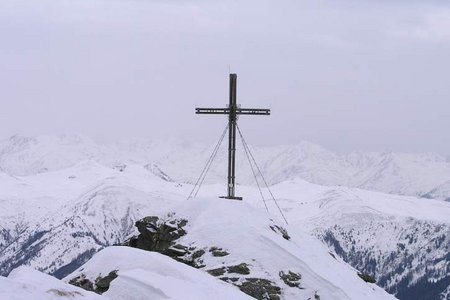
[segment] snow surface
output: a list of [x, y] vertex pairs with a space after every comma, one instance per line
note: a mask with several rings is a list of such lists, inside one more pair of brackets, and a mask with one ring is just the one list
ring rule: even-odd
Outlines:
[[98, 276], [105, 276], [111, 271], [118, 270], [118, 277], [112, 281], [109, 290], [100, 296], [93, 292], [89, 292], [31, 268], [22, 266], [14, 270], [7, 278], [0, 276], [0, 299], [11, 300], [28, 300], [83, 299], [87, 300], [106, 299], [160, 300], [167, 299], [179, 300], [184, 299], [200, 300], [219, 299], [223, 300], [234, 299], [254, 299], [239, 291], [236, 287], [225, 283], [203, 272], [174, 260], [158, 253], [145, 251], [128, 247], [108, 247], [98, 253], [86, 264], [80, 269], [93, 283]]
[[[168, 209], [172, 216], [175, 211], [176, 217], [188, 219], [187, 234], [178, 243], [205, 250], [206, 255], [203, 262], [207, 266], [202, 270], [234, 265], [244, 262], [248, 264], [251, 271], [247, 278], [263, 278], [271, 280], [283, 289], [282, 299], [309, 299], [317, 293], [323, 299], [395, 299], [374, 284], [366, 283], [357, 276], [357, 271], [351, 268], [341, 260], [332, 257], [324, 245], [316, 239], [305, 233], [287, 227], [290, 234], [294, 233], [289, 242], [269, 227], [275, 224], [265, 212], [256, 212], [252, 206], [244, 202], [215, 199], [200, 199], [186, 201]], [[213, 297], [219, 299], [232, 299], [249, 298], [228, 285], [203, 272], [175, 261], [159, 254], [126, 247], [108, 247], [97, 254], [84, 265], [63, 280], [67, 281], [83, 274], [93, 282], [99, 276], [106, 276], [110, 271], [118, 270], [118, 278], [113, 281], [109, 290], [104, 294], [112, 299], [145, 299], [145, 295], [150, 295], [156, 299], [209, 299]], [[283, 283], [278, 275], [280, 271], [293, 271], [301, 274], [301, 288], [292, 288]], [[212, 246], [220, 247], [227, 250], [230, 254], [224, 257], [215, 257], [209, 254], [208, 248]], [[230, 289], [222, 289], [225, 285]]]
[[[107, 146], [96, 144], [81, 137], [60, 137], [30, 138], [17, 137], [1, 142], [0, 150], [0, 274], [7, 274], [16, 267], [24, 264], [60, 277], [68, 274], [96, 252], [120, 242], [135, 232], [134, 223], [137, 219], [151, 215], [161, 215], [183, 203], [193, 186], [180, 181], [191, 181], [186, 174], [198, 174], [197, 169], [211, 149], [171, 141], [167, 143], [141, 141]], [[255, 155], [271, 158], [261, 165], [265, 171], [280, 175], [276, 181], [296, 176], [271, 187], [290, 223], [289, 233], [294, 237], [299, 234], [305, 240], [312, 234], [328, 243], [324, 238], [331, 234], [346, 253], [356, 253], [365, 259], [377, 260], [375, 275], [391, 274], [384, 286], [395, 288], [395, 282], [412, 277], [410, 283], [424, 277], [434, 280], [448, 276], [446, 255], [450, 252], [450, 202], [394, 195], [336, 185], [336, 179], [344, 180], [338, 184], [348, 184], [345, 169], [342, 165], [358, 165], [361, 170], [369, 170], [380, 161], [385, 161], [385, 166], [398, 166], [377, 169], [375, 173], [356, 174], [355, 178], [373, 178], [364, 187], [368, 189], [381, 182], [389, 183], [396, 178], [401, 180], [394, 184], [405, 193], [419, 194], [427, 186], [437, 186], [440, 181], [448, 181], [447, 168], [448, 162], [436, 155], [361, 154], [351, 158], [333, 155], [317, 146], [304, 144], [294, 147], [255, 148]], [[216, 203], [217, 196], [226, 193], [226, 186], [214, 182], [219, 171], [226, 174], [225, 167], [218, 163], [211, 174], [210, 184], [204, 185], [198, 196]], [[251, 213], [265, 211], [256, 186], [238, 185], [237, 192], [253, 209]], [[283, 222], [273, 201], [268, 201], [269, 213], [265, 219], [274, 219], [279, 225]], [[239, 178], [245, 177], [246, 161], [241, 162]], [[327, 184], [327, 186], [310, 183], [297, 177]], [[357, 268], [364, 269], [364, 265], [349, 259]], [[425, 185], [415, 185], [422, 180], [426, 176]], [[391, 190], [384, 183], [379, 189]], [[434, 274], [425, 275], [431, 268]], [[400, 260], [388, 260], [393, 256]], [[267, 200], [271, 197], [264, 191]], [[398, 271], [407, 264], [408, 268]], [[193, 159], [186, 160], [187, 155]]]
[[28, 267], [23, 266], [16, 269], [6, 278], [0, 276], [0, 299], [5, 300], [29, 300], [27, 299], [39, 300], [77, 299], [90, 300], [106, 299], [96, 294], [63, 282], [49, 275], [40, 272]]
[[213, 299], [253, 299], [240, 291], [235, 287], [215, 278], [204, 272], [176, 261], [161, 254], [128, 247], [115, 246], [106, 248], [98, 253], [83, 266], [65, 279], [67, 281], [76, 276], [83, 274], [94, 283], [97, 276], [106, 276], [109, 272], [117, 270], [118, 277], [112, 281], [109, 289], [103, 295], [111, 299], [155, 300], [164, 299], [208, 300]]
[[[265, 278], [274, 282], [283, 289], [282, 299], [304, 299], [313, 298], [316, 291], [322, 299], [395, 299], [382, 289], [373, 284], [366, 283], [357, 276], [357, 271], [351, 268], [341, 260], [333, 258], [321, 242], [295, 227], [284, 225], [291, 236], [290, 240], [285, 239], [270, 228], [273, 224], [283, 225], [281, 222], [275, 222], [271, 220], [272, 216], [263, 211], [257, 211], [250, 205], [244, 202], [236, 201], [230, 201], [214, 198], [205, 198], [186, 201], [167, 211], [175, 211], [177, 216], [188, 220], [188, 234], [180, 239], [179, 243], [201, 248], [215, 246], [225, 249], [231, 254], [223, 257], [206, 256], [203, 262], [209, 269], [239, 264], [244, 262], [250, 266], [250, 273], [247, 277]], [[282, 282], [278, 275], [280, 271], [288, 272], [288, 270], [302, 274], [301, 288], [290, 288]]]

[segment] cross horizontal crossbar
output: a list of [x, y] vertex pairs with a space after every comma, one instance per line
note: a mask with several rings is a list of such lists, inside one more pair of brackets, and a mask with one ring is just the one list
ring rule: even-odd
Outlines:
[[[245, 115], [270, 115], [270, 109], [245, 108], [236, 108], [236, 114]], [[230, 114], [230, 108], [196, 108], [196, 114]]]

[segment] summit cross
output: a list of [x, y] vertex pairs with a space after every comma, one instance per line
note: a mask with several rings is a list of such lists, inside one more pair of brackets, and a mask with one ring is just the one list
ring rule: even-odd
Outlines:
[[242, 197], [235, 196], [235, 177], [236, 139], [236, 133], [237, 115], [270, 115], [270, 109], [248, 108], [242, 108], [238, 107], [236, 99], [237, 81], [237, 74], [230, 74], [229, 99], [229, 105], [225, 108], [196, 108], [196, 114], [224, 114], [228, 115], [228, 178], [227, 196], [220, 197], [233, 200], [242, 200]]

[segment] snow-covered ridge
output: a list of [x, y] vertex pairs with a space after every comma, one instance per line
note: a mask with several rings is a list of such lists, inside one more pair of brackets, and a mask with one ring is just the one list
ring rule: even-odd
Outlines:
[[[226, 260], [227, 264], [239, 263], [244, 260], [250, 264], [252, 275], [267, 278], [281, 285], [278, 268], [283, 266], [287, 270], [294, 267], [302, 272], [304, 289], [286, 289], [284, 299], [296, 299], [298, 293], [314, 297], [316, 290], [325, 299], [330, 295], [337, 295], [338, 299], [352, 299], [362, 294], [367, 295], [374, 299], [392, 298], [379, 288], [364, 282], [357, 276], [357, 272], [340, 260], [334, 259], [323, 245], [305, 232], [296, 232], [295, 228], [289, 229], [293, 239], [299, 242], [288, 243], [270, 229], [272, 216], [246, 203], [228, 201], [217, 199], [216, 195], [206, 201], [184, 201], [191, 187], [164, 180], [146, 168], [135, 164], [129, 164], [125, 169], [103, 166], [92, 159], [62, 170], [42, 173], [31, 176], [13, 178], [8, 189], [0, 191], [0, 198], [4, 199], [1, 222], [2, 227], [9, 230], [1, 243], [0, 270], [4, 276], [18, 266], [27, 265], [58, 277], [62, 277], [70, 273], [102, 249], [124, 241], [134, 230], [134, 221], [149, 215], [164, 215], [172, 210], [189, 220], [189, 234], [182, 242], [204, 247], [215, 245], [228, 249], [231, 255]], [[142, 271], [132, 269], [124, 271], [122, 279], [117, 282], [116, 292], [123, 291], [126, 285], [135, 282], [141, 275], [157, 277], [161, 275], [151, 270]], [[283, 255], [277, 259], [271, 258], [270, 247]], [[17, 212], [23, 213], [22, 224], [16, 221]], [[207, 266], [214, 268], [219, 261], [212, 259]], [[248, 248], [242, 247], [242, 239], [248, 242]], [[12, 201], [8, 200], [13, 194], [18, 198]], [[147, 281], [151, 287], [159, 283]], [[205, 192], [212, 188], [218, 190], [213, 186], [207, 186]], [[292, 262], [285, 257], [296, 257]], [[335, 277], [334, 273], [340, 273], [342, 277]], [[234, 235], [241, 229], [242, 235]], [[15, 231], [19, 223], [21, 229]], [[297, 246], [304, 243], [309, 246]], [[211, 232], [204, 232], [207, 227]], [[327, 273], [334, 268], [335, 272]], [[111, 293], [115, 290], [112, 284]], [[170, 291], [163, 291], [168, 295]]]
[[[210, 281], [215, 277], [238, 286], [258, 280], [265, 280], [273, 287], [269, 290], [274, 293], [270, 299], [313, 299], [317, 298], [326, 299], [395, 299], [380, 288], [361, 279], [356, 272], [341, 260], [334, 258], [320, 242], [303, 232], [286, 227], [291, 237], [287, 239], [270, 227], [277, 226], [264, 212], [255, 211], [253, 207], [243, 202], [229, 202], [214, 198], [209, 198], [182, 202], [168, 209], [170, 219], [181, 218], [185, 221], [184, 229], [187, 233], [176, 241], [181, 245], [185, 245], [196, 249], [197, 259], [201, 260], [200, 270], [209, 272], [212, 276], [204, 275]], [[154, 263], [145, 251], [130, 249], [123, 247], [110, 247], [100, 252], [90, 261], [64, 279], [67, 283], [76, 278], [85, 278], [93, 282], [99, 274], [106, 275], [116, 269], [119, 281], [125, 274], [125, 280], [129, 279], [129, 270], [139, 268], [143, 270], [159, 269], [159, 275], [184, 277], [181, 271], [195, 273], [193, 269], [183, 265], [176, 270], [172, 268], [163, 269], [159, 267], [164, 259], [152, 254], [157, 259]], [[284, 271], [299, 274], [295, 284], [287, 285], [280, 276]], [[115, 278], [105, 295], [114, 295], [118, 290], [115, 283], [126, 290], [127, 288], [122, 282], [116, 283]], [[222, 249], [222, 255], [213, 255], [209, 249]], [[200, 295], [197, 299], [210, 299], [212, 295]], [[236, 299], [225, 297], [219, 293], [215, 296], [219, 299]], [[181, 286], [171, 293], [180, 293]], [[182, 299], [180, 294], [172, 299]], [[155, 277], [150, 273], [148, 281]], [[160, 282], [162, 288], [167, 284]], [[143, 276], [131, 278], [136, 280]], [[248, 288], [242, 288], [248, 292]]]
[[[117, 163], [109, 165], [90, 159], [67, 168], [25, 176], [2, 175], [2, 188], [0, 194], [0, 272], [5, 275], [17, 266], [28, 265], [59, 277], [69, 274], [102, 248], [116, 244], [133, 232], [133, 225], [136, 220], [146, 216], [162, 214], [172, 207], [183, 204], [193, 185], [167, 181], [146, 164], [128, 162], [125, 167]], [[273, 191], [289, 221], [292, 233], [296, 230], [308, 231], [324, 241], [351, 264], [379, 279], [385, 287], [395, 289], [398, 285], [395, 280], [405, 280], [403, 287], [413, 282], [409, 278], [448, 280], [450, 275], [446, 268], [450, 265], [447, 255], [450, 251], [449, 202], [394, 195], [340, 186], [322, 186], [296, 179], [273, 185]], [[256, 187], [240, 185], [237, 191], [256, 211], [265, 210]], [[216, 200], [225, 190], [224, 183], [207, 185], [200, 190], [199, 197]], [[270, 218], [277, 219], [278, 213], [274, 203], [269, 200]], [[357, 251], [358, 256], [350, 256], [354, 251], [352, 247]], [[376, 260], [376, 265], [365, 263]], [[411, 239], [412, 234], [418, 237]]]
[[[395, 194], [421, 196], [432, 198], [446, 199], [450, 197], [450, 191], [446, 187], [450, 179], [450, 161], [441, 155], [430, 153], [421, 154], [385, 152], [353, 153], [346, 155], [339, 155], [321, 147], [307, 142], [302, 142], [294, 145], [266, 147], [252, 147], [254, 154], [269, 182], [273, 184], [296, 178], [300, 178], [313, 183], [330, 186], [340, 185]], [[93, 160], [104, 166], [122, 168], [129, 164], [139, 164], [168, 179], [178, 182], [191, 183], [195, 182], [210, 154], [213, 147], [193, 143], [183, 140], [152, 141], [141, 139], [105, 144], [97, 143], [86, 137], [78, 135], [63, 135], [61, 136], [44, 136], [32, 137], [14, 136], [0, 142], [0, 180], [4, 177], [1, 172], [14, 176], [24, 176], [65, 169], [87, 160]], [[205, 182], [210, 183], [222, 182], [226, 175], [226, 149], [222, 146]], [[241, 146], [238, 150], [238, 184], [253, 185], [254, 180]]]
[[0, 299], [15, 300], [33, 299], [34, 300], [51, 300], [60, 299], [67, 300], [71, 299], [80, 300], [100, 300], [104, 298], [99, 295], [65, 283], [51, 276], [28, 267], [22, 266], [13, 271], [7, 278], [0, 276]]
[[187, 299], [207, 300], [212, 298], [225, 300], [232, 299], [250, 300], [254, 299], [242, 293], [238, 289], [212, 277], [205, 273], [175, 261], [158, 253], [144, 251], [127, 247], [109, 247], [100, 252], [87, 264], [83, 266], [83, 271], [89, 275], [93, 282], [99, 275], [107, 273], [112, 270], [120, 271], [119, 275], [111, 284], [108, 291], [100, 295], [65, 282], [25, 266], [17, 268], [6, 278], [0, 276], [0, 298], [10, 300], [23, 300], [27, 299], [40, 300], [72, 299], [97, 300], [131, 299], [135, 300], [144, 299], [160, 300], [169, 299]]
[[232, 286], [220, 281], [206, 273], [176, 261], [159, 253], [146, 251], [129, 247], [119, 247], [108, 247], [99, 252], [88, 262], [68, 277], [65, 281], [69, 282], [71, 278], [82, 275], [93, 282], [100, 276], [105, 276], [112, 271], [117, 272], [117, 277], [112, 281], [108, 290], [101, 295], [106, 299], [150, 299], [154, 300], [173, 299], [196, 299], [200, 300], [219, 299], [231, 299], [248, 300], [253, 299]]

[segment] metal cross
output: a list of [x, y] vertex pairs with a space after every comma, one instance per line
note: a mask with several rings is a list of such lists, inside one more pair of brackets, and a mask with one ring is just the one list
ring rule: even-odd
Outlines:
[[228, 145], [228, 191], [227, 196], [220, 197], [223, 198], [237, 200], [242, 200], [242, 197], [235, 196], [235, 168], [236, 146], [236, 129], [237, 115], [270, 115], [270, 109], [244, 108], [237, 107], [236, 97], [237, 79], [237, 74], [230, 74], [230, 84], [229, 105], [225, 108], [196, 108], [196, 114], [227, 114], [229, 118], [228, 130], [229, 134]]

